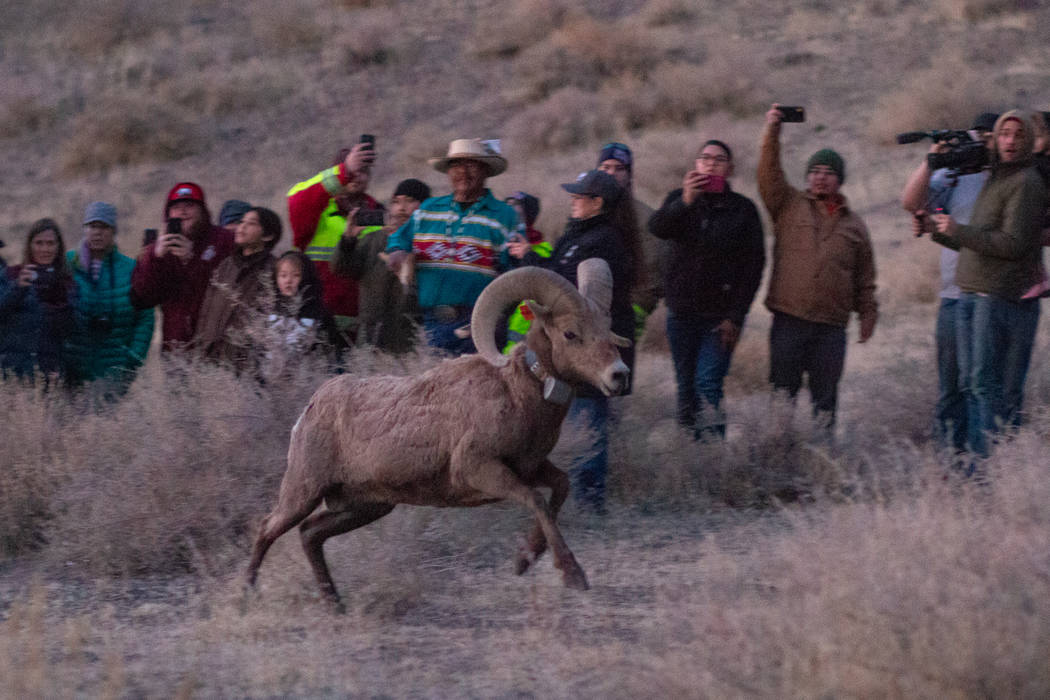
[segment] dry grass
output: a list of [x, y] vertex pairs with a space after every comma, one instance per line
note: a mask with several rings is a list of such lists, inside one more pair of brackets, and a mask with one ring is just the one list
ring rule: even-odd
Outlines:
[[974, 22], [994, 16], [1036, 9], [1044, 5], [1043, 0], [938, 0], [934, 5], [943, 15], [950, 19]]
[[541, 41], [564, 21], [569, 12], [569, 4], [562, 0], [524, 0], [509, 7], [501, 6], [493, 8], [492, 12], [479, 18], [470, 42], [470, 50], [473, 55], [483, 58], [509, 58]]
[[196, 153], [206, 147], [207, 136], [201, 125], [191, 120], [191, 114], [170, 103], [140, 100], [128, 95], [96, 102], [73, 121], [70, 127], [70, 135], [61, 148], [61, 163], [64, 173], [74, 174], [104, 171], [117, 166], [174, 160]]
[[[384, 151], [373, 190], [381, 195], [402, 177], [422, 177], [444, 193], [448, 183], [424, 162], [463, 135], [504, 136], [512, 170], [491, 183], [498, 196], [522, 187], [544, 199], [541, 228], [556, 237], [569, 210], [558, 183], [593, 165], [595, 148], [607, 137], [629, 142], [637, 155], [635, 193], [653, 205], [679, 182], [699, 142], [717, 136], [735, 147], [735, 189], [751, 196], [762, 106], [774, 99], [805, 103], [812, 121], [784, 130], [785, 168], [797, 184], [806, 155], [826, 144], [840, 149], [848, 161], [847, 196], [868, 222], [877, 251], [882, 317], [872, 342], [858, 346], [851, 328], [836, 448], [811, 442], [805, 392], [794, 410], [771, 402], [766, 389], [768, 314], [756, 301], [727, 381], [728, 442], [698, 447], [673, 423], [674, 383], [666, 354], [642, 353], [634, 396], [621, 400], [610, 475], [610, 517], [590, 518], [569, 503], [559, 520], [593, 587], [586, 595], [563, 590], [548, 557], [522, 579], [512, 576], [510, 561], [529, 518], [509, 504], [464, 511], [402, 507], [369, 528], [332, 540], [326, 549], [349, 612], [336, 618], [321, 604], [295, 532], [278, 541], [262, 570], [258, 595], [244, 599], [239, 586], [253, 524], [272, 505], [290, 426], [321, 376], [311, 368], [260, 388], [205, 366], [166, 376], [154, 359], [124, 402], [103, 413], [11, 385], [0, 386], [0, 695], [15, 697], [377, 697], [869, 697], [1042, 697], [1050, 694], [1050, 508], [1044, 464], [1050, 430], [1049, 332], [1040, 333], [1027, 391], [1033, 421], [988, 462], [983, 481], [957, 481], [930, 447], [930, 418], [936, 393], [932, 337], [937, 249], [910, 237], [895, 198], [921, 151], [880, 146], [900, 130], [964, 125], [981, 109], [1048, 102], [1045, 3], [943, 2], [930, 8], [901, 0], [874, 0], [851, 7], [824, 2], [703, 4], [658, 0], [572, 6], [550, 0], [507, 4], [346, 0], [303, 0], [238, 7], [198, 0], [183, 8], [146, 4], [75, 2], [67, 15], [33, 2], [5, 23], [0, 78], [9, 89], [0, 149], [15, 166], [0, 174], [17, 220], [2, 230], [21, 232], [32, 214], [65, 217], [96, 197], [119, 200], [124, 230], [156, 224], [159, 198], [181, 173], [202, 180], [214, 202], [235, 195], [279, 205], [290, 183], [315, 171], [346, 133], [377, 132]], [[427, 360], [404, 366], [357, 354], [349, 365], [360, 373], [417, 371]], [[563, 465], [585, 448], [587, 436], [566, 430], [553, 458]], [[65, 159], [66, 177], [58, 189], [46, 164]]]
[[963, 58], [949, 55], [938, 59], [937, 65], [907, 77], [898, 88], [888, 92], [881, 97], [871, 117], [870, 132], [881, 144], [893, 144], [895, 134], [906, 131], [948, 128], [968, 128], [976, 114], [986, 111], [998, 112], [1011, 105], [1013, 95], [1002, 85], [997, 85], [988, 79], [987, 70], [969, 65]]
[[[545, 97], [562, 88], [571, 86], [594, 92], [608, 79], [629, 74], [644, 77], [650, 75], [667, 55], [671, 47], [657, 32], [645, 26], [622, 27], [613, 22], [600, 20], [587, 16], [572, 16], [540, 42], [521, 52], [515, 60], [515, 75], [525, 100], [533, 100]], [[617, 41], [611, 41], [610, 36], [617, 36]]]

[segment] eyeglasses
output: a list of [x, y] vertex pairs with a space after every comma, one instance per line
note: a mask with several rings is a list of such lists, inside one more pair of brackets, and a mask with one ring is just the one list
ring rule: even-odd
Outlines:
[[700, 154], [697, 159], [704, 163], [710, 163], [712, 162], [720, 164], [728, 163], [730, 159], [726, 156], [722, 155]]

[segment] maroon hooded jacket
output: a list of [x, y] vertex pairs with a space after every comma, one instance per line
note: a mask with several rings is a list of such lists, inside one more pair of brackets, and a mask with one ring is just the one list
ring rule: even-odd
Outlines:
[[201, 307], [213, 272], [223, 260], [235, 250], [233, 234], [229, 230], [209, 224], [206, 233], [194, 241], [193, 256], [185, 264], [173, 255], [156, 258], [153, 244], [143, 248], [139, 253], [132, 277], [130, 298], [134, 308], [143, 309], [160, 305], [163, 315], [162, 333], [163, 349], [167, 350], [187, 344], [193, 339]]

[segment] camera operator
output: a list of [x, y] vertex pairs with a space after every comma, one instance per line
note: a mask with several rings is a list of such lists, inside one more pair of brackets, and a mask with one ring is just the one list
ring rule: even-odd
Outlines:
[[845, 175], [845, 164], [839, 153], [827, 148], [816, 151], [806, 163], [806, 190], [795, 189], [787, 181], [781, 165], [779, 135], [784, 115], [774, 103], [766, 116], [757, 175], [760, 194], [773, 222], [774, 241], [772, 273], [766, 305], [774, 315], [770, 336], [770, 380], [774, 390], [785, 392], [793, 401], [801, 386], [803, 373], [807, 374], [814, 415], [828, 440], [832, 437], [837, 401], [837, 392], [846, 354], [846, 328], [852, 311], [858, 314], [860, 322], [859, 343], [872, 337], [877, 320], [876, 275], [872, 246], [866, 226], [839, 191]]
[[120, 253], [115, 242], [117, 231], [117, 209], [112, 204], [96, 201], [87, 206], [83, 219], [83, 239], [78, 249], [67, 253], [67, 262], [78, 290], [74, 309], [76, 322], [68, 343], [69, 376], [72, 382], [85, 382], [105, 378], [104, 392], [119, 395], [125, 392], [144, 361], [152, 339], [155, 313], [150, 309], [134, 309], [129, 298], [135, 260]]
[[[960, 373], [958, 345], [955, 318], [961, 291], [954, 281], [959, 252], [949, 247], [943, 247], [940, 257], [941, 299], [935, 330], [939, 391], [935, 412], [934, 432], [941, 448], [951, 447], [958, 451], [966, 450], [968, 415], [967, 381]], [[913, 231], [920, 236], [927, 212], [940, 211], [950, 213], [958, 223], [969, 224], [975, 202], [988, 176], [988, 169], [962, 174], [948, 167], [932, 171], [925, 156], [904, 186], [901, 196], [902, 207], [913, 214]], [[983, 112], [974, 119], [971, 130], [981, 140], [988, 144], [998, 115]], [[935, 142], [928, 153], [946, 153], [950, 147], [943, 142]]]
[[960, 250], [955, 280], [962, 291], [956, 318], [961, 372], [969, 387], [968, 449], [982, 457], [990, 453], [989, 438], [1004, 427], [1020, 424], [1024, 384], [1039, 318], [1039, 298], [1024, 298], [1032, 285], [1033, 272], [1041, 262], [1041, 225], [1047, 206], [1047, 189], [1034, 164], [1035, 115], [1025, 110], [1013, 110], [1001, 115], [994, 126], [992, 168], [974, 206], [969, 224], [962, 224], [950, 213], [931, 214], [935, 241]]

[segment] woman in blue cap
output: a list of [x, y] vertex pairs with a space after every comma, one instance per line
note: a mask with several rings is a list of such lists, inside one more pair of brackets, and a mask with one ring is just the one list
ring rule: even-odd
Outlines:
[[[543, 267], [559, 274], [576, 285], [578, 264], [589, 258], [599, 258], [606, 261], [612, 274], [613, 286], [610, 312], [612, 332], [625, 338], [633, 338], [634, 318], [630, 297], [632, 284], [637, 274], [638, 259], [630, 255], [631, 233], [622, 231], [616, 224], [618, 211], [625, 203], [625, 192], [613, 176], [599, 170], [593, 170], [581, 175], [576, 182], [561, 185], [572, 197], [570, 220], [549, 257], [543, 257], [532, 250], [530, 244], [525, 240], [511, 242], [508, 247], [510, 255], [522, 264]], [[595, 433], [595, 441], [588, 456], [576, 459], [570, 472], [574, 497], [581, 506], [596, 513], [604, 513], [610, 413], [609, 399], [595, 387], [585, 386], [578, 390], [569, 412], [569, 419], [577, 429], [589, 429]], [[634, 345], [620, 350], [625, 363], [633, 370]]]

